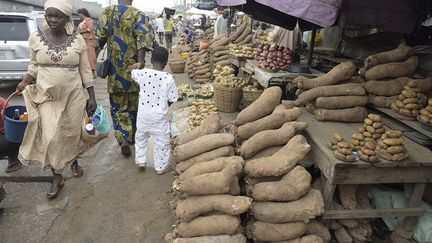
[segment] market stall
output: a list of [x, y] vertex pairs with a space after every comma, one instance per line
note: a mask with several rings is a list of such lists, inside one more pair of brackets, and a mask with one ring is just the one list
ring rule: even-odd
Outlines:
[[[176, 144], [180, 148], [212, 144], [217, 137], [205, 137], [216, 133], [222, 141], [205, 151], [200, 151], [185, 157], [177, 158], [176, 171], [180, 180], [175, 182], [175, 190], [185, 193], [181, 186], [188, 181], [184, 173], [189, 176], [196, 168], [211, 173], [200, 166], [221, 163], [213, 173], [227, 174], [227, 165], [236, 164], [233, 172], [217, 185], [224, 187], [217, 193], [210, 191], [185, 195], [186, 199], [217, 194], [246, 197], [257, 204], [244, 203], [242, 212], [229, 212], [220, 208], [221, 202], [210, 201], [215, 204], [208, 211], [220, 211], [231, 216], [247, 215], [242, 223], [247, 225], [245, 234], [231, 228], [218, 231], [216, 225], [210, 224], [209, 228], [194, 236], [180, 233], [180, 237], [203, 237], [229, 235], [233, 242], [245, 242], [247, 238], [256, 242], [271, 242], [289, 240], [301, 241], [304, 237], [317, 237], [314, 242], [329, 242], [331, 229], [339, 242], [363, 242], [372, 240], [374, 218], [382, 218], [393, 232], [392, 241], [432, 239], [432, 234], [419, 235], [419, 227], [424, 227], [428, 212], [421, 205], [425, 187], [432, 179], [432, 153], [426, 146], [431, 144], [432, 99], [428, 100], [432, 90], [432, 78], [414, 75], [418, 65], [418, 58], [412, 48], [403, 42], [396, 47], [385, 52], [373, 52], [360, 61], [347, 58], [323, 57], [330, 65], [322, 72], [300, 65], [293, 65], [294, 54], [292, 49], [276, 44], [266, 31], [253, 30], [247, 15], [230, 35], [213, 38], [208, 34], [200, 39], [200, 47], [192, 51], [188, 66], [188, 73], [201, 85], [211, 85], [213, 89], [212, 101], [198, 100], [192, 105], [197, 113], [192, 114], [191, 126], [196, 127], [186, 134], [198, 140], [192, 145]], [[404, 206], [383, 206], [374, 193], [384, 185], [407, 196]], [[222, 127], [219, 122], [210, 124], [211, 119], [215, 122], [214, 111], [234, 113], [241, 109], [235, 121], [227, 121], [228, 126]], [[317, 218], [312, 223], [321, 230], [312, 232], [304, 231], [292, 232], [293, 222]], [[320, 176], [312, 175], [295, 166], [300, 164], [308, 152]], [[285, 93], [284, 87], [287, 83], [292, 93], [292, 101], [280, 102]], [[216, 220], [238, 226], [240, 222], [229, 217]], [[400, 218], [400, 222], [388, 224], [387, 218]], [[289, 207], [300, 207], [300, 213], [289, 211]], [[195, 222], [209, 222], [214, 219], [203, 218]], [[313, 226], [309, 223], [298, 227], [304, 229]], [[182, 223], [178, 229], [192, 225]], [[204, 179], [210, 175], [203, 175], [202, 182], [207, 183]], [[305, 138], [297, 137], [300, 132]], [[280, 233], [264, 234], [269, 231]], [[290, 146], [291, 153], [285, 153]], [[247, 176], [240, 180], [242, 173]]]

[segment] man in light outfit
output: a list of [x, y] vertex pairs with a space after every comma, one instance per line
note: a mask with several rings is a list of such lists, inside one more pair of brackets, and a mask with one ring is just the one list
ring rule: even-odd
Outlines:
[[163, 47], [157, 47], [153, 50], [151, 60], [153, 65], [153, 69], [149, 69], [145, 68], [140, 70], [134, 69], [131, 73], [133, 80], [137, 82], [140, 86], [138, 114], [137, 121], [137, 131], [135, 136], [136, 146], [136, 164], [141, 168], [145, 168], [147, 160], [147, 142], [150, 134], [154, 140], [154, 166], [157, 174], [163, 174], [169, 170], [170, 144], [170, 128], [168, 118], [168, 108], [172, 102], [177, 101], [178, 97], [177, 87], [173, 78], [169, 73], [163, 72], [168, 60], [168, 51]]
[[216, 21], [214, 27], [214, 38], [215, 38], [221, 35], [227, 34], [228, 30], [228, 23], [229, 11], [227, 10], [225, 10], [222, 16], [219, 16]]

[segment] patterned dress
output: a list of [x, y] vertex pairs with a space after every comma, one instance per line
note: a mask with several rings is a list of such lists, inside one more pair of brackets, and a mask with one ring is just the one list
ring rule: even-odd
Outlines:
[[141, 11], [131, 6], [121, 5], [106, 7], [97, 23], [97, 35], [101, 38], [108, 37], [110, 49], [108, 52], [111, 62], [108, 79], [108, 90], [110, 98], [111, 112], [113, 119], [116, 140], [120, 143], [123, 138], [127, 139], [129, 143], [134, 143], [134, 137], [136, 130], [136, 119], [138, 107], [139, 85], [132, 80], [130, 73], [127, 72], [127, 68], [138, 61], [138, 50], [144, 48], [151, 51], [151, 38], [145, 16]]
[[19, 157], [22, 162], [30, 162], [34, 161], [42, 163], [44, 168], [53, 168], [59, 173], [71, 162], [77, 159], [79, 155], [87, 151], [92, 143], [97, 142], [97, 138], [87, 134], [83, 128], [87, 117], [86, 110], [87, 101], [85, 88], [93, 87], [93, 78], [87, 55], [87, 48], [84, 38], [75, 32], [61, 45], [53, 45], [42, 30], [29, 35], [29, 45], [31, 52], [31, 59], [27, 72], [37, 80], [36, 84], [28, 85], [23, 93], [29, 117], [28, 125], [19, 152]]

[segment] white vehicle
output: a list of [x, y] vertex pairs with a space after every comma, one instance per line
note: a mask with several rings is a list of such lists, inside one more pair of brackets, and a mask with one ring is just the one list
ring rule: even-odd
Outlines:
[[27, 72], [27, 68], [30, 60], [30, 52], [28, 42], [29, 34], [38, 30], [38, 26], [42, 26], [44, 19], [44, 12], [19, 13], [5, 12], [0, 12], [0, 84], [9, 81], [21, 81]]

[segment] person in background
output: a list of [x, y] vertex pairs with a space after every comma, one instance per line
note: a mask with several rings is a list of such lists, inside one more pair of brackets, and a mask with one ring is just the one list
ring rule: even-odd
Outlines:
[[97, 34], [100, 39], [100, 47], [104, 46], [107, 41], [109, 47], [108, 54], [111, 64], [108, 74], [108, 87], [109, 97], [114, 128], [114, 133], [116, 140], [121, 145], [121, 153], [125, 156], [131, 156], [130, 144], [134, 144], [134, 140], [136, 129], [136, 119], [138, 107], [139, 93], [139, 85], [134, 82], [129, 72], [127, 72], [128, 67], [132, 65], [137, 68], [143, 68], [145, 63], [145, 55], [147, 51], [152, 49], [151, 40], [151, 36], [147, 28], [146, 17], [141, 11], [136, 8], [131, 6], [133, 0], [119, 0], [119, 4], [115, 6], [110, 6], [104, 9], [98, 21], [97, 28]]
[[207, 31], [206, 30], [207, 24], [207, 19], [205, 15], [203, 14], [201, 17], [200, 27], [203, 32]]
[[96, 61], [97, 63], [96, 51], [97, 45], [96, 40], [96, 36], [94, 28], [94, 22], [89, 13], [87, 9], [83, 8], [78, 10], [79, 17], [81, 21], [81, 23], [79, 24], [77, 29], [79, 33], [83, 36], [86, 42], [87, 48], [87, 52], [91, 69], [92, 69], [93, 75], [95, 78], [96, 76]]
[[[83, 37], [74, 31], [72, 16], [72, 6], [69, 1], [59, 0], [47, 0], [44, 5], [45, 13], [45, 24], [40, 30], [31, 34], [29, 38], [30, 55], [31, 59], [28, 68], [28, 73], [18, 85], [15, 91], [23, 95], [28, 113], [28, 125], [19, 152], [18, 158], [24, 163], [37, 162], [41, 163], [43, 168], [51, 168], [54, 177], [50, 189], [47, 194], [47, 198], [55, 198], [66, 181], [61, 173], [70, 165], [74, 177], [82, 177], [83, 169], [78, 165], [77, 158], [88, 150], [97, 140], [97, 136], [90, 136], [82, 126], [96, 109], [96, 100], [93, 86], [94, 82], [89, 62], [86, 43]], [[84, 92], [88, 92], [88, 100]]]
[[165, 30], [164, 27], [163, 15], [161, 14], [156, 20], [157, 31], [159, 36], [159, 43], [162, 44], [163, 44], [163, 38]]
[[139, 168], [145, 168], [147, 161], [147, 149], [148, 137], [152, 136], [154, 140], [154, 165], [156, 172], [160, 175], [165, 173], [169, 170], [170, 146], [170, 127], [168, 117], [168, 109], [170, 105], [178, 99], [178, 93], [176, 85], [172, 75], [163, 71], [168, 61], [168, 51], [163, 47], [156, 47], [152, 52], [151, 61], [153, 65], [153, 69], [146, 68], [139, 70], [132, 66], [131, 69], [133, 69], [131, 73], [133, 79], [139, 84], [141, 89], [138, 113], [138, 121], [136, 137], [136, 157], [135, 161]]
[[224, 35], [228, 33], [228, 22], [229, 12], [228, 10], [224, 10], [223, 15], [219, 16], [216, 21], [214, 27], [214, 38], [218, 37], [219, 36]]
[[253, 44], [257, 44], [257, 41], [260, 35], [267, 30], [268, 26], [266, 23], [261, 23], [259, 28], [256, 31], [253, 36], [252, 41]]
[[192, 43], [195, 38], [196, 34], [192, 29], [185, 29], [184, 32], [186, 34], [187, 38], [187, 44], [188, 44]]
[[164, 21], [165, 37], [165, 38], [167, 50], [170, 52], [168, 53], [172, 53], [172, 44], [174, 32], [174, 22], [171, 17], [172, 16], [168, 14], [167, 13], [166, 18]]
[[176, 23], [176, 32], [179, 33], [183, 33], [184, 31], [185, 26], [184, 22], [182, 18], [182, 16], [178, 16], [178, 19]]

